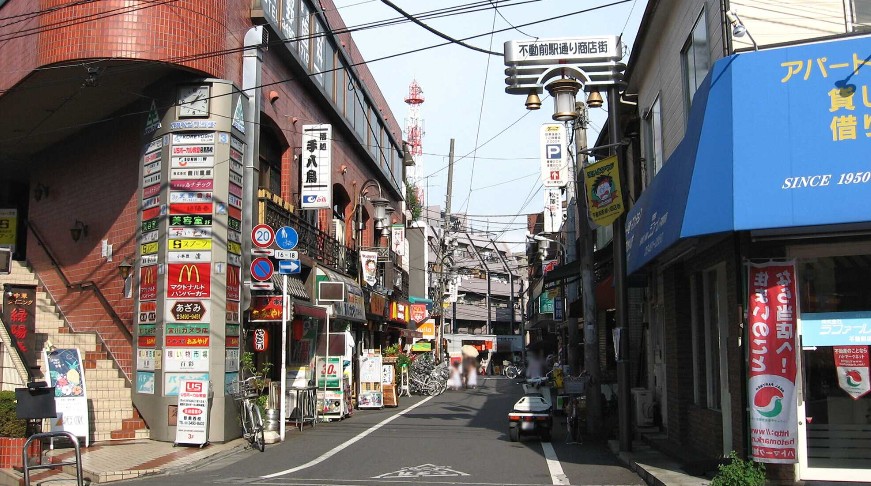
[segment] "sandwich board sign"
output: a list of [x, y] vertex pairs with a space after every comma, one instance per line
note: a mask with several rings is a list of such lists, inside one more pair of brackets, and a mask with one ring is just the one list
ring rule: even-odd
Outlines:
[[175, 444], [191, 444], [203, 446], [208, 443], [207, 437], [208, 425], [208, 408], [209, 382], [205, 380], [183, 380], [179, 388], [178, 399], [176, 434]]

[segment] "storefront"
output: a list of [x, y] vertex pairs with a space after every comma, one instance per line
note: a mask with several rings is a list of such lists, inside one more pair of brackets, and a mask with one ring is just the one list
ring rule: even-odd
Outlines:
[[383, 349], [387, 347], [387, 328], [386, 319], [389, 314], [388, 301], [386, 296], [368, 288], [364, 290], [364, 295], [367, 297], [368, 305], [366, 309], [366, 317], [367, 321], [366, 326], [367, 333], [364, 339], [364, 349]]
[[[651, 380], [676, 387], [685, 402], [679, 410], [663, 411], [667, 427], [682, 430], [680, 441], [698, 440], [704, 429], [715, 453], [741, 448], [770, 465], [770, 471], [795, 471], [795, 479], [871, 481], [871, 399], [868, 395], [871, 330], [871, 290], [866, 281], [871, 272], [871, 212], [867, 209], [871, 196], [871, 99], [867, 88], [871, 67], [867, 60], [871, 42], [868, 36], [786, 47], [730, 56], [717, 62], [696, 94], [684, 138], [626, 217], [627, 268], [632, 277], [647, 277], [648, 356], [664, 359], [647, 363]], [[693, 376], [677, 373], [682, 363], [667, 361], [677, 350], [667, 348], [667, 342], [692, 347]], [[774, 320], [762, 323], [760, 299], [753, 289], [782, 286], [777, 302], [765, 307]], [[775, 275], [757, 271], [768, 264], [782, 267]], [[671, 390], [657, 390], [662, 405], [678, 401], [664, 398]], [[772, 435], [773, 424], [786, 420], [790, 423]], [[760, 372], [776, 377], [758, 384]]]

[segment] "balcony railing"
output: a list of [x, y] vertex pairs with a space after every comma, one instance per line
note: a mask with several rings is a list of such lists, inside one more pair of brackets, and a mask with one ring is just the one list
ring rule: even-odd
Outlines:
[[320, 264], [356, 278], [358, 254], [356, 250], [347, 247], [336, 239], [293, 213], [293, 207], [278, 196], [265, 189], [260, 189], [258, 194], [259, 208], [259, 222], [267, 224], [276, 230], [283, 226], [288, 226], [293, 228], [297, 231], [299, 238], [296, 250], [309, 256]]

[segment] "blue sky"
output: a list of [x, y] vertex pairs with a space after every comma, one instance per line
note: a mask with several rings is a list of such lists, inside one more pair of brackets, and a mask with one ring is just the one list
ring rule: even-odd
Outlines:
[[[544, 204], [539, 169], [539, 126], [551, 121], [552, 101], [545, 98], [541, 110], [530, 112], [525, 109], [523, 96], [505, 94], [504, 59], [455, 45], [449, 45], [368, 64], [398, 121], [404, 126], [409, 107], [404, 102], [410, 82], [416, 79], [423, 89], [425, 100], [420, 112], [424, 120], [423, 157], [417, 159], [427, 204], [444, 206], [450, 138], [456, 139], [452, 207], [453, 212], [468, 212], [473, 229], [493, 231], [501, 241], [521, 243], [525, 233], [525, 214], [541, 212]], [[427, 20], [426, 24], [452, 37], [459, 39], [508, 28], [509, 30], [468, 40], [468, 44], [491, 51], [502, 52], [504, 41], [534, 38], [576, 37], [623, 34], [627, 60], [646, 4], [646, 0], [632, 0], [620, 3], [616, 0], [505, 0], [494, 2], [466, 0], [433, 1], [415, 0], [392, 0], [398, 7], [412, 14], [455, 6], [473, 4], [481, 6], [480, 11]], [[373, 59], [440, 43], [445, 41], [411, 22], [355, 32], [353, 36], [365, 59]], [[396, 18], [400, 15], [379, 0], [335, 0], [336, 5], [349, 28], [367, 22]], [[591, 110], [590, 141], [594, 140], [606, 120], [606, 109]], [[579, 14], [572, 13], [614, 3], [618, 4]], [[526, 26], [522, 25], [554, 17], [557, 19]]]

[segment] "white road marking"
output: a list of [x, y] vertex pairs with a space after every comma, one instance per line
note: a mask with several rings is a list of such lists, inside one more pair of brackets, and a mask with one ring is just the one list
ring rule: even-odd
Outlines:
[[553, 485], [570, 485], [571, 483], [565, 474], [557, 457], [554, 448], [550, 442], [541, 442], [542, 447], [548, 468], [550, 472]]
[[[384, 420], [361, 433], [352, 439], [312, 460], [299, 466], [267, 475], [261, 476], [261, 479], [269, 479], [293, 473], [316, 465], [326, 460], [387, 424], [430, 400], [434, 396], [430, 396], [402, 411]], [[569, 483], [559, 483], [563, 485]]]

